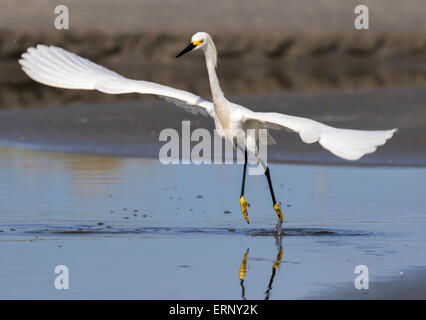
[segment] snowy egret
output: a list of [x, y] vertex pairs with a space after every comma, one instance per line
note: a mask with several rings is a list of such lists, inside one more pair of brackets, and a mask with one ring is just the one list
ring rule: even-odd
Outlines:
[[[241, 210], [247, 223], [249, 223], [247, 209], [249, 205], [244, 196], [245, 181], [247, 165], [247, 153], [256, 156], [264, 169], [264, 173], [267, 179], [274, 209], [279, 218], [279, 223], [283, 222], [283, 215], [280, 207], [281, 203], [276, 201], [269, 168], [259, 155], [257, 146], [258, 140], [258, 135], [253, 136], [247, 134], [248, 129], [286, 129], [298, 133], [303, 142], [310, 143], [318, 142], [326, 149], [338, 157], [348, 160], [358, 160], [364, 155], [372, 153], [392, 137], [396, 129], [388, 130], [369, 131], [335, 128], [310, 119], [271, 112], [255, 112], [245, 107], [231, 102], [226, 99], [220, 87], [216, 73], [217, 61], [217, 51], [211, 36], [204, 32], [198, 32], [192, 36], [190, 44], [175, 57], [177, 58], [191, 51], [201, 49], [205, 57], [213, 101], [213, 103], [191, 93], [151, 82], [128, 79], [110, 70], [61, 48], [52, 46], [39, 45], [35, 48], [29, 48], [19, 61], [24, 72], [32, 79], [43, 84], [59, 88], [95, 90], [110, 94], [138, 93], [145, 94], [153, 94], [172, 102], [188, 111], [211, 116], [214, 120], [217, 131], [221, 136], [230, 141], [245, 154], [240, 199]], [[267, 144], [274, 144], [273, 138], [268, 134]]]

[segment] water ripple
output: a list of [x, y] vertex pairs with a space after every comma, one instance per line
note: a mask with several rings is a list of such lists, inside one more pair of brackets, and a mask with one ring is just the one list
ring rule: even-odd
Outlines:
[[[273, 237], [277, 235], [275, 228], [237, 228], [217, 227], [213, 228], [205, 227], [165, 227], [161, 226], [149, 227], [136, 227], [136, 228], [117, 226], [103, 225], [91, 225], [83, 224], [68, 226], [41, 224], [21, 224], [17, 225], [6, 225], [0, 226], [0, 235], [29, 235], [46, 236], [61, 235], [65, 236], [98, 235], [157, 235], [161, 236], [174, 235], [213, 235], [267, 237]], [[282, 236], [322, 237], [349, 236], [369, 236], [373, 233], [353, 230], [313, 228], [282, 228]]]

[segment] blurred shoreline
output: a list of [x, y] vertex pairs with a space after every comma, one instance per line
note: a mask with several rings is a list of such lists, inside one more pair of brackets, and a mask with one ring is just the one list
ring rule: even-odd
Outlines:
[[[217, 35], [215, 40], [219, 49], [219, 60], [218, 71], [222, 87], [228, 96], [257, 95], [290, 92], [294, 93], [363, 90], [369, 90], [377, 88], [400, 88], [426, 85], [426, 63], [422, 59], [426, 54], [426, 36], [417, 38], [375, 35], [370, 34], [365, 36], [337, 36], [307, 37], [299, 36], [271, 38], [261, 34], [257, 38], [244, 35], [238, 36], [240, 41], [236, 46], [231, 44], [233, 37]], [[84, 103], [133, 100], [138, 99], [138, 94], [120, 95], [108, 95], [78, 90], [66, 90], [47, 87], [33, 81], [22, 72], [18, 61], [27, 48], [40, 43], [60, 46], [130, 78], [152, 81], [192, 92], [209, 99], [210, 91], [202, 54], [195, 54], [189, 59], [176, 60], [175, 55], [188, 41], [188, 35], [142, 34], [125, 34], [121, 35], [88, 33], [71, 34], [62, 38], [55, 34], [28, 34], [16, 35], [3, 32], [0, 44], [0, 109], [9, 109], [33, 106], [35, 101], [38, 105], [51, 106], [70, 103]]]
[[[255, 111], [283, 112], [287, 114], [307, 117], [337, 127], [370, 130], [390, 129], [397, 127], [399, 130], [385, 146], [355, 162], [345, 161], [334, 156], [317, 144], [307, 145], [301, 142], [297, 134], [284, 131], [270, 131], [278, 144], [268, 148], [268, 161], [288, 163], [317, 163], [337, 165], [374, 166], [426, 166], [426, 123], [426, 90], [422, 88], [395, 90], [384, 89], [353, 93], [333, 93], [255, 96], [230, 98], [231, 101], [244, 105]], [[213, 122], [211, 118], [193, 115], [165, 102], [142, 99], [138, 101], [77, 105], [52, 108], [32, 108], [25, 110], [10, 110], [0, 112], [0, 143], [4, 146], [15, 146], [52, 151], [111, 155], [123, 157], [146, 157], [157, 158], [159, 150], [164, 143], [158, 140], [160, 131], [169, 127], [181, 133], [183, 120], [191, 120], [191, 129], [204, 128], [213, 133]]]
[[70, 30], [56, 30], [54, 26], [56, 0], [42, 0], [38, 2], [0, 0], [0, 109], [24, 108], [36, 105], [51, 106], [64, 104], [136, 100], [138, 95], [109, 96], [102, 94], [49, 88], [33, 82], [21, 71], [18, 61], [27, 48], [40, 44], [59, 46], [131, 78], [151, 81], [193, 92], [203, 97], [211, 98], [202, 54], [193, 53], [190, 58], [176, 60], [175, 56], [189, 41], [191, 35], [198, 30], [208, 31], [213, 37], [219, 52], [218, 72], [224, 92], [229, 96], [259, 95], [288, 92], [292, 93], [363, 90], [382, 88], [406, 88], [426, 85], [426, 25], [424, 21], [424, 2], [415, 0], [408, 3], [396, 3], [391, 6], [384, 0], [363, 1], [370, 8], [370, 30], [354, 30], [354, 11], [357, 1], [307, 0], [298, 1], [276, 0], [252, 3], [240, 0], [230, 2], [223, 0], [202, 3], [202, 10], [193, 11], [201, 2], [194, 0], [179, 1], [169, 0], [160, 1], [148, 0], [137, 1], [125, 0], [120, 2], [95, 0], [88, 3], [80, 0], [61, 2], [70, 8]]

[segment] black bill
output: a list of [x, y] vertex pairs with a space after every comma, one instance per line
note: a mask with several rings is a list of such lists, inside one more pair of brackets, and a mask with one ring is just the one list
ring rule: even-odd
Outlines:
[[178, 58], [183, 55], [189, 52], [195, 48], [197, 46], [195, 45], [191, 43], [192, 44], [190, 44], [177, 55], [176, 58]]

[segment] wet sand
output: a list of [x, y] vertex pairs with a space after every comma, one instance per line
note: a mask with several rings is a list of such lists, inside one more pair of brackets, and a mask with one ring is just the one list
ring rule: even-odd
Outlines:
[[[317, 144], [307, 145], [302, 142], [297, 134], [284, 131], [270, 131], [278, 143], [268, 149], [268, 160], [278, 162], [338, 164], [348, 165], [413, 166], [424, 166], [426, 162], [426, 122], [426, 90], [420, 88], [394, 90], [386, 89], [370, 91], [297, 95], [276, 95], [235, 98], [230, 100], [249, 107], [256, 111], [273, 111], [308, 117], [338, 127], [372, 130], [398, 128], [398, 132], [385, 146], [378, 149], [374, 154], [366, 156], [359, 161], [352, 162], [339, 159], [323, 149]], [[213, 133], [213, 119], [201, 116], [195, 116], [165, 102], [143, 98], [139, 101], [92, 105], [77, 105], [52, 108], [35, 108], [0, 112], [0, 144], [36, 149], [119, 156], [146, 157], [158, 158], [159, 151], [164, 142], [159, 142], [159, 132], [166, 128], [172, 128], [181, 133], [182, 121], [191, 120], [191, 130], [204, 127]]]

